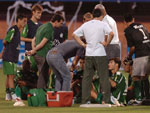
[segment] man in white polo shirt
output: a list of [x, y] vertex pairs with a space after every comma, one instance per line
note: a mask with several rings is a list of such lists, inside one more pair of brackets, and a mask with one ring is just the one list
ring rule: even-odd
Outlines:
[[[101, 4], [97, 4], [95, 7], [95, 9], [100, 9], [102, 13], [103, 17], [102, 21], [108, 24], [109, 26], [112, 30], [114, 34], [114, 36], [110, 44], [105, 48], [106, 50], [107, 55], [108, 59], [119, 57], [120, 59], [120, 48], [118, 34], [117, 26], [116, 22], [112, 17], [107, 14], [105, 7]], [[109, 34], [105, 34], [106, 36]]]
[[[96, 69], [99, 76], [100, 76], [101, 92], [103, 95], [102, 103], [109, 103], [110, 99], [110, 86], [108, 74], [108, 61], [106, 55], [105, 49], [104, 47], [108, 45], [111, 41], [113, 37], [113, 33], [110, 27], [105, 23], [101, 21], [103, 17], [101, 15], [101, 10], [97, 9], [96, 8], [93, 12], [93, 15], [94, 19], [85, 23], [74, 32], [73, 35], [74, 39], [81, 45], [86, 48], [85, 61], [85, 65], [84, 74], [82, 82], [82, 102], [83, 104], [90, 103], [90, 96], [91, 88], [91, 84], [95, 69]], [[84, 35], [87, 44], [83, 43], [79, 37], [83, 37]], [[105, 34], [109, 34], [108, 40], [106, 42], [105, 39]]]

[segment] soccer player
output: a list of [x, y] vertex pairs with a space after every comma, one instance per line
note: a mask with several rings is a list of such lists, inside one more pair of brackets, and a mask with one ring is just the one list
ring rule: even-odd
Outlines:
[[125, 59], [123, 62], [124, 66], [123, 64], [124, 68], [124, 71], [128, 73], [129, 74], [128, 77], [128, 86], [126, 100], [127, 104], [131, 105], [132, 103], [133, 105], [132, 101], [129, 101], [134, 99], [134, 88], [133, 84], [134, 86], [132, 79], [131, 74], [132, 76], [132, 70], [133, 60], [131, 59]]
[[[34, 6], [33, 4], [32, 11], [32, 16], [30, 20], [28, 20], [26, 25], [22, 31], [21, 35], [22, 37], [21, 36], [21, 41], [25, 41], [25, 50], [30, 51], [28, 50], [32, 50], [32, 46], [31, 44], [32, 40], [34, 37], [38, 28], [40, 28], [38, 27], [42, 25], [43, 24], [39, 21], [40, 19], [43, 11], [43, 7], [41, 5], [37, 4], [35, 4]], [[37, 65], [36, 64], [33, 56], [28, 57], [30, 56], [27, 57], [24, 59], [28, 58], [32, 63], [32, 69], [35, 70], [37, 69]]]
[[27, 21], [27, 20], [26, 16], [19, 14], [16, 19], [17, 24], [11, 27], [8, 31], [6, 36], [3, 41], [4, 48], [3, 49], [3, 57], [2, 55], [3, 63], [3, 71], [6, 76], [7, 74], [6, 83], [6, 100], [11, 100], [11, 99], [15, 100], [16, 98], [14, 82], [14, 79], [17, 72], [17, 64], [16, 64], [18, 61], [20, 45], [20, 31], [22, 31], [23, 27], [26, 25]]
[[109, 80], [111, 84], [111, 103], [116, 104], [114, 105], [120, 106], [126, 104], [126, 95], [127, 89], [126, 80], [122, 73], [120, 72], [119, 71], [119, 67], [120, 69], [121, 62], [119, 58], [113, 58], [109, 60], [108, 68], [112, 73], [112, 74]]
[[[100, 82], [103, 96], [102, 102], [103, 104], [108, 103], [109, 103], [110, 99], [110, 87], [108, 73], [108, 62], [104, 46], [106, 46], [110, 43], [112, 39], [114, 34], [113, 33], [109, 26], [105, 23], [101, 21], [103, 19], [101, 11], [102, 10], [96, 9], [94, 10], [93, 11], [93, 15], [94, 19], [90, 21], [86, 22], [73, 33], [73, 36], [76, 41], [81, 45], [86, 48], [85, 59], [85, 67], [84, 74], [82, 82], [82, 102], [83, 104], [90, 103], [90, 99], [91, 95], [90, 94], [91, 90], [91, 86], [92, 80], [95, 70], [96, 69], [100, 78], [104, 78], [99, 80], [101, 81]], [[86, 44], [82, 41], [81, 41], [80, 37], [84, 37], [85, 39], [87, 44]], [[109, 34], [109, 37], [107, 41], [105, 39], [105, 33]]]
[[22, 64], [22, 68], [21, 70], [17, 70], [17, 72], [16, 76], [14, 80], [15, 81], [16, 93], [17, 97], [16, 102], [12, 105], [17, 106], [23, 106], [25, 105], [22, 100], [27, 100], [27, 94], [28, 94], [30, 89], [35, 88], [36, 88], [37, 84], [37, 81], [38, 77], [36, 73], [31, 70], [31, 62], [27, 59], [25, 60], [24, 60]]
[[130, 49], [128, 54], [127, 59], [132, 59], [132, 56], [134, 52], [135, 54], [135, 59], [133, 60], [133, 64], [132, 79], [134, 82], [134, 87], [135, 95], [134, 93], [135, 98], [135, 102], [136, 100], [137, 104], [140, 104], [141, 102], [141, 79], [143, 79], [147, 78], [147, 74], [149, 74], [149, 68], [148, 64], [150, 64], [149, 56], [150, 54], [150, 38], [147, 30], [142, 24], [136, 23], [135, 22], [133, 17], [131, 14], [127, 14], [124, 16], [124, 20], [127, 27], [124, 31], [127, 42], [128, 45]]
[[[61, 27], [64, 20], [62, 16], [57, 14], [55, 14], [51, 19], [51, 21], [45, 24], [41, 25], [38, 29], [34, 38], [32, 42], [32, 50], [27, 52], [27, 55], [34, 55], [34, 56], [36, 63], [38, 68], [39, 74], [37, 85], [37, 88], [45, 88], [49, 87], [47, 85], [49, 78], [48, 80], [49, 76], [48, 71], [49, 71], [49, 67], [46, 61], [46, 56], [48, 52], [52, 47], [52, 40], [54, 35], [54, 31], [53, 27]], [[33, 54], [37, 54], [35, 55]]]
[[32, 8], [32, 16], [30, 20], [28, 20], [26, 25], [23, 30], [21, 36], [22, 34], [21, 41], [25, 41], [25, 50], [32, 50], [32, 45], [31, 44], [32, 40], [34, 37], [38, 28], [38, 27], [42, 25], [41, 21], [40, 23], [39, 21], [41, 17], [43, 10], [42, 6], [38, 4], [35, 4]]
[[[105, 47], [108, 59], [118, 57], [120, 58], [120, 49], [119, 42], [118, 33], [116, 21], [110, 16], [107, 14], [105, 7], [101, 4], [97, 4], [95, 7], [95, 9], [100, 9], [102, 13], [103, 18], [102, 21], [108, 24], [110, 28], [111, 28], [114, 34], [114, 36], [112, 40], [108, 46], [106, 47]], [[108, 35], [109, 34], [105, 34], [107, 38]]]

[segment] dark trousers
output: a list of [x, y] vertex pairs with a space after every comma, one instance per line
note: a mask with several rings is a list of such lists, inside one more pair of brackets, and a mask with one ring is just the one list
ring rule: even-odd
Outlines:
[[101, 92], [103, 96], [102, 102], [103, 100], [105, 103], [109, 103], [110, 99], [110, 85], [109, 81], [108, 68], [108, 61], [106, 56], [95, 56], [97, 57], [90, 56], [86, 56], [85, 59], [85, 64], [84, 75], [82, 81], [82, 103], [84, 104], [88, 101], [90, 101], [91, 93], [90, 93], [91, 91], [92, 79], [96, 68], [99, 78], [100, 78], [99, 82], [100, 81]]
[[106, 52], [107, 56], [108, 59], [115, 58], [116, 57], [121, 58], [121, 54], [119, 53], [121, 53], [119, 44], [109, 44], [109, 45], [105, 47]]
[[46, 61], [46, 59], [40, 56], [36, 55], [34, 56], [35, 60], [36, 64], [37, 64], [39, 75], [37, 84], [37, 88], [47, 88], [48, 86], [49, 76], [48, 72], [49, 74], [49, 66]]

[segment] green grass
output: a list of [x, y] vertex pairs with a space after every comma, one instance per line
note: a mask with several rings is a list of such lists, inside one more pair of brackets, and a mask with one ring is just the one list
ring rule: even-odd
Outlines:
[[41, 107], [28, 107], [27, 101], [25, 101], [26, 106], [24, 107], [13, 107], [13, 102], [11, 101], [5, 101], [5, 82], [6, 76], [3, 75], [2, 70], [1, 68], [0, 70], [0, 113], [150, 113], [150, 106], [134, 106], [120, 107], [104, 108], [80, 108], [78, 104], [75, 104], [71, 107], [61, 107], [57, 108]]

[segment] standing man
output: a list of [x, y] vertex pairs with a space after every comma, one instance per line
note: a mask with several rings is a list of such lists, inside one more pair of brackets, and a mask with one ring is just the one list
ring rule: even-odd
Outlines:
[[[80, 45], [74, 40], [66, 40], [66, 41], [53, 48], [53, 49], [49, 51], [46, 58], [49, 65], [52, 69], [54, 73], [56, 76], [55, 87], [55, 91], [70, 91], [71, 75], [69, 70], [66, 64], [67, 59], [75, 56], [79, 56], [79, 57], [83, 56], [84, 52], [84, 48]], [[73, 71], [73, 68], [72, 69]]]
[[35, 4], [32, 8], [32, 16], [30, 20], [28, 20], [26, 25], [23, 30], [21, 36], [22, 34], [21, 41], [25, 41], [25, 50], [32, 50], [32, 45], [31, 44], [32, 40], [34, 37], [38, 28], [38, 27], [42, 25], [41, 21], [40, 23], [39, 21], [41, 17], [43, 10], [42, 6], [38, 4]]
[[[127, 42], [128, 45], [130, 49], [128, 54], [127, 59], [132, 59], [132, 56], [134, 52], [135, 54], [135, 59], [133, 61], [133, 65], [132, 78], [134, 86], [134, 94], [137, 104], [140, 104], [141, 102], [141, 79], [146, 79], [148, 78], [147, 74], [149, 74], [149, 68], [148, 64], [150, 64], [149, 55], [150, 57], [150, 39], [149, 34], [147, 30], [142, 24], [136, 23], [135, 22], [133, 16], [131, 14], [127, 14], [124, 16], [124, 20], [127, 27], [124, 31]], [[147, 86], [148, 94], [149, 92], [149, 86]]]
[[[101, 14], [101, 10], [97, 9], [94, 9], [93, 14], [94, 19], [85, 23], [74, 32], [73, 35], [74, 39], [81, 45], [86, 48], [85, 61], [85, 67], [84, 74], [82, 82], [82, 102], [83, 104], [88, 103], [90, 103], [90, 99], [91, 95], [90, 94], [91, 90], [91, 86], [92, 80], [95, 70], [96, 69], [100, 78], [100, 82], [102, 90], [103, 97], [102, 101], [103, 105], [105, 103], [109, 103], [110, 99], [110, 86], [108, 72], [108, 62], [104, 46], [107, 46], [111, 41], [113, 37], [113, 33], [109, 26], [105, 23], [101, 21], [103, 18]], [[78, 37], [81, 37], [84, 36], [87, 44], [86, 44]], [[109, 34], [109, 37], [107, 41], [105, 41], [105, 35], [106, 33]]]
[[[120, 50], [119, 41], [118, 34], [117, 25], [115, 21], [112, 17], [107, 14], [105, 7], [101, 4], [97, 4], [95, 7], [95, 9], [100, 9], [102, 13], [103, 19], [101, 20], [109, 25], [109, 26], [112, 30], [114, 34], [114, 36], [112, 40], [109, 45], [105, 48], [106, 50], [107, 55], [108, 59], [115, 58], [115, 57], [119, 57], [120, 59]], [[107, 38], [108, 35], [109, 34], [105, 34]]]
[[47, 83], [49, 79], [49, 73], [48, 75], [49, 67], [46, 61], [46, 56], [48, 51], [52, 48], [52, 44], [53, 36], [54, 32], [53, 27], [58, 27], [62, 26], [62, 24], [64, 20], [62, 16], [57, 14], [55, 14], [51, 19], [51, 21], [47, 23], [42, 25], [38, 28], [35, 36], [32, 42], [32, 50], [26, 53], [29, 55], [34, 55], [35, 53], [35, 56], [34, 57], [38, 68], [39, 74], [37, 85], [37, 88], [47, 88]]
[[[30, 20], [28, 20], [28, 21], [22, 32], [21, 37], [22, 35], [21, 40], [21, 41], [25, 41], [25, 50], [30, 51], [28, 50], [32, 50], [32, 46], [31, 44], [32, 40], [34, 37], [39, 26], [43, 25], [41, 24], [43, 23], [39, 22], [40, 19], [43, 11], [43, 7], [41, 5], [37, 4], [35, 4], [34, 6], [33, 4], [32, 11], [32, 16]], [[37, 70], [37, 67], [33, 56], [29, 56], [31, 57], [28, 56], [29, 61], [30, 60], [32, 66], [32, 70]]]
[[6, 36], [3, 41], [3, 45], [4, 45], [2, 58], [3, 60], [3, 71], [6, 76], [7, 74], [6, 83], [6, 100], [11, 100], [11, 99], [15, 100], [16, 98], [14, 82], [14, 79], [17, 72], [17, 64], [16, 64], [18, 61], [20, 45], [20, 33], [25, 25], [26, 25], [27, 21], [27, 17], [23, 15], [21, 15], [21, 14], [17, 16], [16, 20], [17, 24], [11, 27], [8, 31]]

